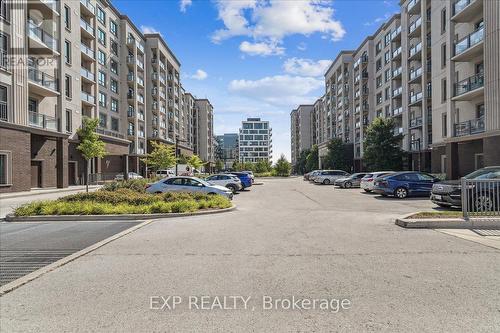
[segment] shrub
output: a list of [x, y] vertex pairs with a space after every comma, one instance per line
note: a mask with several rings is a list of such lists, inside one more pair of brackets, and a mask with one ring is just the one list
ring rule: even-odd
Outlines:
[[110, 183], [105, 184], [102, 188], [102, 190], [107, 191], [114, 191], [125, 188], [126, 189], [130, 189], [135, 191], [138, 192], [144, 193], [145, 191], [146, 186], [150, 181], [147, 179], [130, 179], [128, 180], [118, 181], [114, 181]]

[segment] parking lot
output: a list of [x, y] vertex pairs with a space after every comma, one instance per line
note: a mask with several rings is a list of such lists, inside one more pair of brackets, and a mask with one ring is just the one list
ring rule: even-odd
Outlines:
[[[394, 217], [416, 211], [431, 209], [432, 205], [426, 198], [392, 199], [363, 193], [360, 189], [339, 189], [332, 186], [313, 185], [298, 178], [264, 180], [264, 184], [234, 196], [237, 210], [219, 215], [210, 215], [159, 220], [108, 244], [1, 297], [0, 315], [2, 328], [7, 331], [61, 331], [66, 330], [97, 331], [112, 327], [114, 331], [193, 331], [210, 330], [229, 331], [363, 331], [369, 330], [414, 332], [431, 331], [493, 331], [500, 326], [498, 311], [500, 283], [498, 266], [500, 250], [431, 230], [408, 230], [394, 225]], [[172, 311], [151, 310], [149, 300], [152, 295], [219, 295], [252, 296], [254, 310], [190, 310], [182, 307]], [[336, 313], [325, 311], [264, 310], [258, 301], [265, 295], [276, 297], [315, 297], [348, 298], [352, 305], [350, 309]]]

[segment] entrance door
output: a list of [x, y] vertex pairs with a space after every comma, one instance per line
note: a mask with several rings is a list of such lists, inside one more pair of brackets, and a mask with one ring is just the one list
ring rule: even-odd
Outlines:
[[68, 162], [68, 184], [71, 185], [77, 185], [76, 182], [76, 163], [74, 162]]
[[42, 187], [41, 177], [42, 173], [42, 168], [41, 161], [31, 161], [31, 187], [34, 188], [38, 188]]

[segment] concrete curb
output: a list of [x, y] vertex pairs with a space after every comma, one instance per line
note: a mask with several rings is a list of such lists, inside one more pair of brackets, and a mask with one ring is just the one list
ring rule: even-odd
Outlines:
[[228, 208], [213, 210], [205, 210], [196, 212], [184, 213], [174, 213], [152, 214], [129, 214], [107, 215], [53, 215], [31, 216], [27, 216], [17, 217], [10, 214], [5, 217], [5, 222], [34, 222], [57, 221], [103, 221], [126, 220], [160, 219], [166, 218], [170, 218], [192, 216], [215, 214], [229, 212], [234, 210], [238, 207], [233, 204], [233, 206]]
[[15, 280], [4, 285], [0, 287], [0, 296], [1, 296], [33, 280], [55, 269], [64, 265], [109, 243], [128, 234], [141, 228], [154, 221], [152, 220], [148, 220], [141, 223], [123, 231], [109, 237], [86, 248], [74, 253], [55, 262], [39, 269]]
[[[85, 191], [85, 188], [79, 189], [71, 188], [67, 187], [69, 188], [60, 189], [46, 190], [35, 190], [31, 192], [25, 193], [27, 192], [21, 192], [9, 194], [4, 194], [0, 196], [0, 200], [3, 199], [7, 199], [20, 197], [24, 197], [47, 194], [60, 193], [62, 193], [80, 191]], [[92, 190], [97, 189], [101, 187], [101, 185], [91, 185], [88, 190]]]
[[424, 229], [476, 229], [481, 228], [496, 229], [500, 229], [500, 218], [475, 218], [468, 221], [461, 218], [434, 218], [436, 219], [429, 218], [413, 219], [408, 217], [417, 213], [408, 214], [395, 220], [395, 224], [403, 228]]

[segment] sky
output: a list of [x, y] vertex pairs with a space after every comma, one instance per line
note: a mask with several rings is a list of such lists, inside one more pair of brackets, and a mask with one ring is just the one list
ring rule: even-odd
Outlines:
[[290, 161], [290, 112], [300, 104], [311, 104], [324, 93], [324, 73], [340, 50], [356, 49], [365, 37], [373, 33], [386, 20], [399, 11], [398, 0], [285, 0], [168, 0], [164, 1], [146, 0], [113, 0], [114, 5], [127, 16], [145, 33], [159, 32], [181, 63], [181, 81], [185, 89], [198, 98], [208, 98], [214, 107], [214, 134], [237, 133], [242, 121], [248, 117], [259, 117], [270, 122], [273, 132], [273, 160], [276, 161], [283, 153]]

